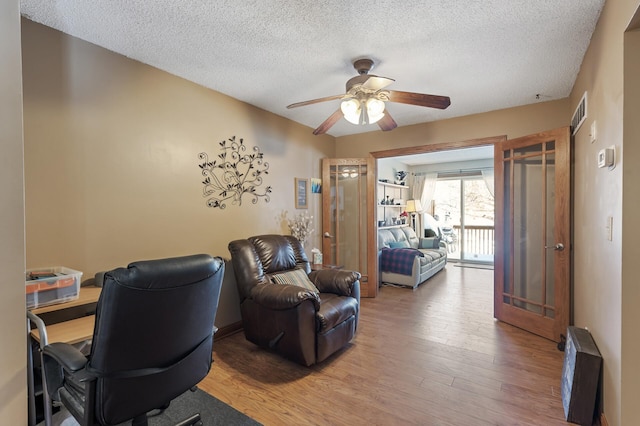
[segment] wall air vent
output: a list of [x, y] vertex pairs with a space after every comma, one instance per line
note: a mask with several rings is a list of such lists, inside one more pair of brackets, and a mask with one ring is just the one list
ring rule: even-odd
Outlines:
[[575, 135], [585, 120], [587, 116], [587, 92], [584, 93], [572, 117], [571, 122], [572, 135]]

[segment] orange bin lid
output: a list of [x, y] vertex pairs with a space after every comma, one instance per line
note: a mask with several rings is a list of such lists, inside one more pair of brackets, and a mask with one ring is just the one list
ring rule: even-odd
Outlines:
[[75, 277], [61, 277], [54, 282], [41, 281], [31, 282], [33, 283], [26, 282], [26, 294], [30, 294], [38, 292], [43, 291], [49, 290], [57, 288], [65, 288], [74, 285], [75, 281]]

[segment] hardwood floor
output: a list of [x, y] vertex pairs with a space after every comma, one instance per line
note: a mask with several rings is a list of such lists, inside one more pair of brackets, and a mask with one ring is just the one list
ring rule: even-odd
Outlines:
[[563, 356], [554, 343], [493, 319], [493, 271], [449, 266], [414, 291], [405, 288], [383, 287], [377, 299], [362, 299], [358, 332], [352, 343], [323, 363], [307, 369], [248, 343], [241, 332], [214, 342], [214, 367], [199, 387], [265, 425], [407, 425], [566, 425], [559, 390]]

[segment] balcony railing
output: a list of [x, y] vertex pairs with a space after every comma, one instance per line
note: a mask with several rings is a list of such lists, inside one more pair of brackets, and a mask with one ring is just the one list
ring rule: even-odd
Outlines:
[[460, 225], [454, 225], [452, 228], [452, 241], [448, 247], [451, 258], [456, 259], [489, 262], [493, 262], [494, 250], [494, 226], [490, 226], [466, 225], [463, 232]]

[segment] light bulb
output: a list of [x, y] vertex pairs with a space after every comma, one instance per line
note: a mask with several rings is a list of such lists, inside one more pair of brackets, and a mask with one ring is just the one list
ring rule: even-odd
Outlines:
[[361, 113], [361, 108], [359, 100], [353, 99], [344, 100], [341, 104], [341, 110], [346, 120], [353, 124], [359, 124], [359, 121]]
[[374, 98], [367, 99], [366, 105], [368, 118], [368, 122], [371, 124], [375, 123], [381, 119], [384, 115], [385, 106], [384, 102], [378, 99]]
[[345, 178], [354, 178], [358, 176], [358, 171], [355, 169], [351, 169], [345, 168], [347, 169], [343, 169], [341, 175]]

